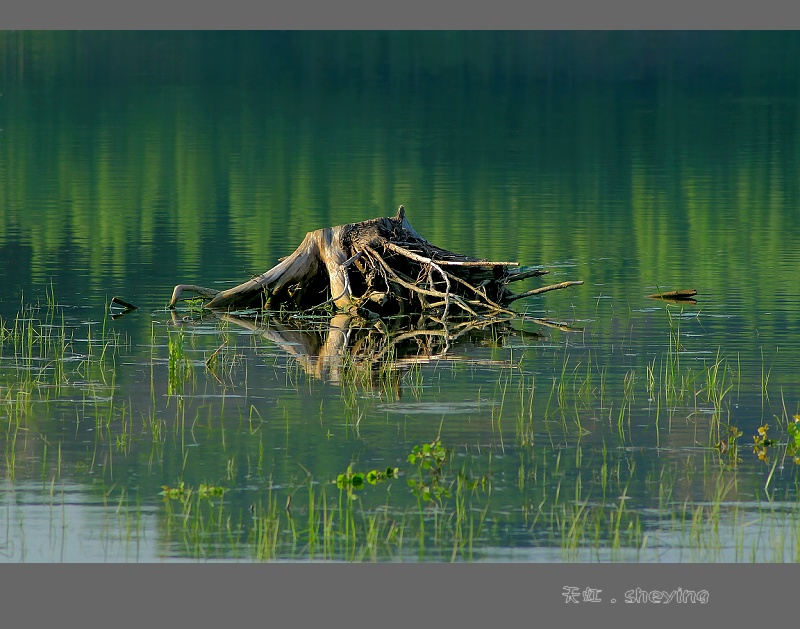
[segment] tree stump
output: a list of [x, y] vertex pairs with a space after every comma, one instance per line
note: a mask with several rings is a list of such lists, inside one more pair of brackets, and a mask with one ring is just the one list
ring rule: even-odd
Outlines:
[[237, 286], [221, 291], [193, 285], [176, 285], [169, 306], [173, 309], [189, 292], [205, 300], [203, 308], [219, 311], [255, 309], [295, 313], [329, 308], [365, 316], [387, 316], [422, 313], [435, 314], [443, 320], [456, 311], [465, 317], [480, 318], [510, 312], [507, 305], [518, 299], [583, 283], [579, 281], [568, 281], [515, 294], [507, 287], [510, 283], [548, 273], [539, 267], [520, 267], [518, 262], [494, 262], [451, 252], [431, 244], [417, 233], [409, 223], [402, 204], [395, 217], [384, 217], [309, 232], [296, 250], [271, 269]]

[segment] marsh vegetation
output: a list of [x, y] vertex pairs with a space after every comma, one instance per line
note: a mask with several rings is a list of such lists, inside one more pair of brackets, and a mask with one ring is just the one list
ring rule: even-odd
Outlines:
[[[7, 561], [703, 561], [779, 562], [799, 560], [800, 310], [797, 306], [800, 213], [797, 85], [800, 41], [796, 34], [604, 34], [396, 33], [134, 34], [0, 33], [3, 129], [0, 147], [0, 492], [0, 559]], [[584, 279], [584, 285], [516, 300], [511, 313], [490, 322], [461, 317], [453, 304], [444, 323], [417, 313], [363, 317], [332, 307], [300, 315], [252, 309], [225, 314], [187, 303], [172, 311], [166, 302], [177, 281], [193, 281], [222, 292], [289, 255], [307, 232], [393, 213], [401, 203], [411, 210], [415, 230], [449, 251], [549, 268], [548, 283]], [[648, 297], [687, 289], [698, 292], [676, 303]], [[122, 316], [111, 296], [139, 306]], [[522, 293], [539, 287], [534, 276], [517, 283]], [[611, 45], [618, 56], [597, 56]]]
[[[738, 411], [748, 376], [739, 363], [720, 352], [693, 355], [686, 345], [701, 317], [666, 305], [658, 312], [666, 342], [662, 353], [622, 368], [598, 357], [597, 340], [574, 328], [484, 329], [453, 341], [443, 353], [387, 349], [391, 339], [377, 333], [318, 322], [315, 329], [278, 330], [254, 317], [247, 327], [237, 318], [155, 312], [146, 352], [104, 322], [75, 321], [70, 308], [50, 303], [23, 307], [14, 319], [0, 323], [4, 477], [7, 505], [6, 556], [11, 559], [71, 559], [89, 540], [74, 540], [71, 494], [81, 495], [103, 518], [90, 526], [108, 560], [179, 556], [208, 560], [384, 560], [776, 561], [797, 560], [798, 412], [782, 396], [773, 402], [766, 365], [759, 384], [763, 405], [756, 423]], [[346, 338], [333, 351], [319, 333]], [[41, 516], [25, 506], [28, 500], [42, 501]]]

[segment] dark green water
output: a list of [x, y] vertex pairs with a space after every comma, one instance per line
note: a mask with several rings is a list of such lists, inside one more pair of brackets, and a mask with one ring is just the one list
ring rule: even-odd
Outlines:
[[[797, 561], [798, 470], [788, 449], [789, 427], [800, 407], [800, 36], [793, 33], [53, 33], [0, 33], [0, 308], [4, 329], [0, 367], [0, 443], [4, 452], [0, 556], [7, 561], [141, 561], [191, 559], [283, 559], [759, 561]], [[263, 334], [212, 319], [185, 321], [165, 309], [175, 283], [227, 288], [271, 267], [314, 229], [392, 214], [401, 203], [419, 234], [455, 252], [548, 267], [547, 283], [581, 278], [585, 284], [516, 303], [520, 312], [569, 324], [571, 332], [525, 322], [455, 342], [446, 355], [380, 373], [368, 384], [352, 375], [325, 379], [300, 349], [330, 337]], [[449, 454], [438, 501], [419, 500], [407, 480], [419, 478], [407, 455], [439, 435]], [[350, 465], [357, 471], [400, 467], [405, 475], [348, 494], [330, 483]], [[697, 289], [697, 304], [669, 305], [646, 297], [658, 290]], [[765, 463], [752, 452], [753, 437], [764, 423], [775, 442]], [[714, 448], [731, 426], [740, 429], [738, 457]], [[112, 321], [108, 301], [116, 294], [140, 308]], [[166, 499], [158, 493], [181, 482], [193, 495]], [[199, 496], [201, 483], [224, 489], [224, 496]]]

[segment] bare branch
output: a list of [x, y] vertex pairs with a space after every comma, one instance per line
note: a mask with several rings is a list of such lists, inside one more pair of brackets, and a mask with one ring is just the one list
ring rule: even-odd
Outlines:
[[566, 288], [575, 285], [582, 285], [584, 282], [581, 280], [577, 281], [568, 281], [557, 284], [545, 286], [512, 296], [508, 301], [515, 301], [515, 300], [540, 294], [551, 291]]

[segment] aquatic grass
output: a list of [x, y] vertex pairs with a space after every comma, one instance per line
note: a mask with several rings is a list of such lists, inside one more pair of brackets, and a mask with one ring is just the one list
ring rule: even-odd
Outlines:
[[[594, 373], [591, 349], [587, 355], [584, 377], [580, 382], [577, 393], [578, 398], [588, 404], [594, 399], [596, 392], [596, 387], [594, 381]], [[575, 369], [576, 377], [577, 379], [579, 364]]]
[[7, 430], [5, 449], [4, 449], [6, 468], [6, 474], [9, 479], [13, 481], [16, 477], [17, 461], [16, 462], [17, 446], [17, 441], [20, 429], [20, 422], [13, 422], [13, 429], [12, 422], [9, 422], [9, 426]]
[[674, 407], [682, 405], [685, 401], [695, 377], [690, 370], [683, 371], [681, 355], [685, 351], [681, 334], [681, 326], [683, 311], [682, 307], [678, 316], [673, 315], [669, 305], [665, 310], [667, 315], [669, 328], [668, 337], [668, 350], [662, 359], [660, 367], [661, 379], [661, 390], [665, 396], [667, 406]]
[[[576, 476], [572, 497], [568, 500], [561, 500], [561, 482], [559, 484], [549, 509], [545, 512], [545, 519], [538, 526], [550, 527], [551, 534], [556, 536], [551, 542], [560, 545], [564, 561], [580, 561], [588, 554], [598, 559], [606, 558], [612, 561], [623, 557], [619, 554], [626, 549], [633, 549], [639, 552], [643, 547], [645, 540], [640, 515], [627, 509], [627, 486], [622, 488], [621, 494], [610, 504], [605, 500], [593, 501], [591, 491], [585, 494], [580, 476]], [[546, 503], [542, 502], [539, 507], [540, 512]]]
[[774, 363], [774, 359], [772, 364], [767, 368], [765, 367], [763, 347], [760, 348], [761, 360], [761, 391], [762, 409], [769, 401], [769, 383]]
[[535, 436], [533, 419], [534, 411], [535, 385], [535, 379], [531, 376], [529, 385], [524, 375], [518, 378], [517, 392], [518, 398], [516, 420], [516, 432], [518, 445], [524, 447], [533, 445]]
[[[417, 508], [400, 507], [396, 489], [386, 495], [378, 505], [371, 507], [370, 490], [365, 481], [356, 489], [345, 486], [337, 488], [338, 500], [330, 500], [330, 485], [315, 483], [310, 475], [298, 485], [282, 490], [296, 497], [284, 509], [273, 488], [256, 504], [250, 525], [229, 515], [216, 521], [222, 532], [247, 528], [255, 560], [306, 559], [365, 561], [424, 559], [473, 560], [481, 555], [482, 545], [497, 536], [502, 519], [492, 513], [490, 476], [474, 475], [464, 462], [456, 474], [447, 459], [441, 467], [435, 454], [439, 447], [433, 442], [418, 448], [411, 467], [428, 462], [430, 468], [422, 468], [420, 482], [429, 488], [416, 493]], [[628, 560], [658, 553], [661, 536], [639, 512], [632, 508], [632, 486], [638, 483], [637, 460], [621, 451], [605, 450], [597, 472], [572, 476], [572, 469], [595, 469], [592, 459], [595, 450], [579, 446], [571, 450], [569, 470], [561, 448], [550, 462], [543, 455], [550, 447], [542, 445], [531, 459], [520, 459], [517, 489], [531, 495], [523, 514], [532, 533], [550, 530], [549, 543], [562, 548], [565, 561], [580, 561], [590, 556], [600, 560]], [[673, 512], [679, 518], [672, 523], [659, 514], [657, 521], [676, 531], [668, 543], [683, 539], [682, 546], [696, 558], [721, 559], [726, 554], [721, 545], [723, 514], [730, 514], [739, 507], [725, 504], [734, 487], [727, 476], [713, 476], [715, 458], [706, 456], [707, 475], [718, 480], [709, 500], [701, 502], [689, 496], [682, 498], [683, 510], [675, 510], [677, 469], [655, 466], [647, 470], [644, 480], [657, 491], [659, 512]], [[222, 550], [200, 549], [192, 542], [186, 546], [197, 557], [212, 556]], [[433, 491], [434, 481], [447, 488], [449, 493]], [[188, 531], [193, 535], [201, 529]], [[206, 533], [214, 538], [207, 526]]]
[[713, 412], [712, 416], [711, 445], [715, 443], [719, 443], [722, 438], [721, 430], [724, 401], [726, 397], [733, 387], [732, 383], [727, 381], [726, 378], [729, 370], [727, 364], [721, 357], [718, 350], [715, 362], [705, 369], [706, 381], [703, 390], [706, 396], [706, 400], [712, 405]]
[[[526, 529], [532, 542], [563, 550], [565, 560], [635, 560], [679, 546], [696, 559], [748, 558], [750, 540], [739, 523], [747, 513], [751, 528], [762, 525], [752, 507], [740, 505], [714, 486], [715, 472], [732, 472], [724, 453], [697, 447], [718, 434], [735, 444], [730, 428], [741, 422], [730, 398], [742, 377], [720, 347], [715, 358], [687, 360], [685, 352], [674, 381], [686, 392], [677, 414], [696, 426], [697, 440], [688, 447], [665, 428], [655, 450], [635, 426], [656, 419], [666, 405], [665, 354], [628, 365], [622, 372], [599, 364], [594, 355], [576, 347], [559, 354], [552, 371], [533, 364], [530, 372], [514, 369], [493, 372], [496, 407], [486, 420], [481, 437], [500, 434], [500, 443], [478, 443], [477, 453], [457, 443], [461, 459], [447, 458], [436, 477], [411, 465], [408, 476], [386, 492], [371, 486], [352, 494], [310, 477], [267, 489], [262, 476], [273, 471], [273, 451], [289, 457], [299, 451], [293, 404], [282, 402], [275, 413], [249, 398], [233, 410], [234, 429], [224, 400], [213, 406], [197, 402], [193, 388], [165, 401], [176, 406], [174, 432], [169, 432], [162, 399], [150, 395], [152, 406], [143, 410], [118, 395], [118, 374], [122, 362], [112, 357], [122, 346], [109, 344], [103, 373], [83, 380], [76, 372], [75, 347], [91, 340], [90, 371], [101, 363], [103, 331], [92, 324], [86, 339], [71, 338], [64, 355], [67, 392], [80, 391], [83, 400], [75, 423], [94, 431], [84, 474], [105, 480], [122, 480], [134, 457], [152, 458], [146, 474], [159, 474], [175, 465], [158, 465], [172, 447], [183, 460], [179, 479], [193, 489], [188, 506], [173, 500], [167, 555], [202, 560], [246, 556], [258, 560], [384, 561], [389, 560], [472, 560], [484, 558], [486, 548], [511, 543], [524, 545]], [[34, 362], [26, 380], [0, 391], [0, 412], [6, 439], [3, 450], [18, 474], [40, 478], [54, 492], [56, 445], [51, 439], [31, 461], [24, 442], [41, 445], [34, 431], [45, 407], [37, 405], [54, 391], [44, 386], [58, 372]], [[384, 455], [363, 427], [374, 399], [390, 395], [374, 370], [367, 391], [346, 385], [332, 398], [323, 396], [318, 406], [366, 435], [357, 445], [369, 456]], [[182, 354], [202, 385], [204, 363], [218, 349], [216, 371], [225, 381], [242, 373], [225, 370], [239, 350], [212, 334], [205, 350], [197, 351], [187, 332]], [[769, 508], [765, 502], [761, 544], [752, 556], [776, 558], [787, 551], [793, 535], [768, 519]], [[196, 454], [202, 451], [224, 484], [236, 490], [210, 506], [198, 485]], [[417, 366], [398, 376], [412, 380], [421, 393], [448, 387], [447, 369]], [[35, 355], [47, 338], [63, 337], [83, 328], [62, 325], [57, 324], [21, 347]], [[298, 395], [315, 395], [326, 388], [297, 370], [290, 376]], [[168, 376], [169, 343], [161, 350], [150, 349], [151, 374]], [[780, 439], [791, 421], [789, 396], [771, 422]], [[549, 419], [542, 412], [547, 398], [535, 390], [535, 382], [554, 375]], [[609, 422], [587, 423], [585, 409], [592, 407], [610, 402]], [[770, 494], [788, 489], [786, 473], [773, 466], [767, 485]], [[323, 479], [327, 467], [320, 447], [305, 464]], [[517, 440], [502, 442], [503, 420], [516, 419]], [[736, 472], [745, 494], [752, 484], [749, 461]], [[635, 407], [643, 390], [653, 402], [649, 410]], [[221, 387], [205, 364], [207, 381], [216, 393]], [[714, 409], [706, 440], [705, 403]], [[462, 365], [458, 377], [469, 377], [476, 368]], [[403, 480], [419, 479], [419, 496]], [[287, 494], [295, 496], [288, 511], [283, 505]], [[8, 445], [15, 429], [19, 438], [15, 447]], [[769, 462], [780, 467], [780, 450]], [[284, 417], [287, 443], [280, 443]], [[240, 491], [241, 477], [247, 477], [247, 491]], [[347, 410], [344, 398], [352, 394], [352, 406]], [[187, 359], [196, 351], [205, 361]], [[670, 527], [687, 534], [663, 532]], [[699, 488], [710, 487], [710, 498]]]
[[277, 497], [270, 482], [268, 491], [265, 497], [266, 505], [260, 502], [252, 507], [253, 514], [253, 521], [250, 533], [250, 537], [254, 558], [259, 561], [268, 561], [277, 558], [279, 551], [279, 543], [281, 531], [281, 517], [278, 510]]
[[495, 384], [494, 396], [496, 400], [499, 396], [499, 403], [495, 404], [491, 407], [491, 428], [493, 433], [497, 431], [501, 448], [504, 448], [502, 424], [503, 412], [505, 405], [508, 388], [510, 382], [513, 376], [510, 372], [501, 371]]
[[[423, 559], [430, 548], [450, 548], [449, 560], [472, 557], [476, 537], [480, 536], [489, 513], [488, 500], [491, 484], [487, 477], [473, 478], [464, 467], [451, 481], [442, 478], [442, 451], [435, 443], [428, 448], [421, 446], [413, 454], [417, 465], [428, 483], [447, 482], [448, 492], [415, 492], [420, 510], [398, 510], [392, 507], [389, 493], [384, 504], [368, 509], [364, 501], [367, 483], [338, 483], [338, 501], [329, 501], [327, 485], [317, 485], [310, 476], [288, 492], [291, 497], [301, 491], [307, 497], [302, 508], [297, 507], [297, 500], [288, 500], [286, 510], [281, 510], [273, 487], [268, 490], [266, 505], [257, 510], [250, 536], [254, 543], [254, 557], [259, 560], [273, 560], [281, 557], [357, 561], [376, 561], [386, 558], [402, 559], [412, 552]], [[473, 509], [473, 498], [484, 501], [476, 514]], [[407, 548], [409, 536], [417, 541], [417, 550]], [[356, 479], [362, 476], [350, 470], [348, 478]]]
[[241, 516], [238, 524], [233, 524], [231, 516], [226, 513], [225, 491], [222, 487], [200, 484], [196, 490], [181, 481], [174, 487], [164, 486], [161, 494], [165, 508], [166, 539], [173, 538], [188, 555], [196, 559], [226, 558], [237, 551], [239, 534], [242, 529]]
[[[0, 422], [7, 422], [4, 455], [8, 477], [12, 479], [16, 478], [20, 432], [39, 435], [42, 442], [42, 475], [46, 474], [49, 441], [46, 434], [40, 433], [42, 423], [46, 422], [52, 398], [70, 395], [78, 399], [83, 414], [95, 417], [97, 429], [110, 427], [114, 410], [113, 403], [105, 407], [105, 401], [113, 399], [116, 374], [115, 356], [123, 347], [124, 343], [118, 334], [106, 334], [103, 350], [96, 354], [89, 324], [86, 339], [77, 338], [75, 333], [82, 325], [67, 325], [63, 308], [57, 307], [51, 294], [46, 307], [32, 306], [23, 303], [12, 324], [0, 319], [0, 374], [2, 385], [0, 396]], [[127, 419], [123, 417], [124, 431], [116, 438], [120, 445], [131, 442]], [[58, 445], [59, 460], [62, 455], [60, 439]], [[95, 437], [102, 437], [99, 430]]]
[[632, 405], [635, 400], [635, 386], [636, 380], [634, 370], [626, 372], [623, 378], [623, 384], [622, 397], [616, 423], [617, 430], [623, 444], [626, 440], [624, 427], [626, 424], [630, 432], [631, 413]]
[[169, 395], [175, 395], [180, 394], [183, 390], [185, 383], [194, 376], [194, 372], [191, 362], [187, 356], [185, 350], [185, 337], [183, 329], [180, 329], [176, 332], [170, 332], [168, 336], [168, 391]]

